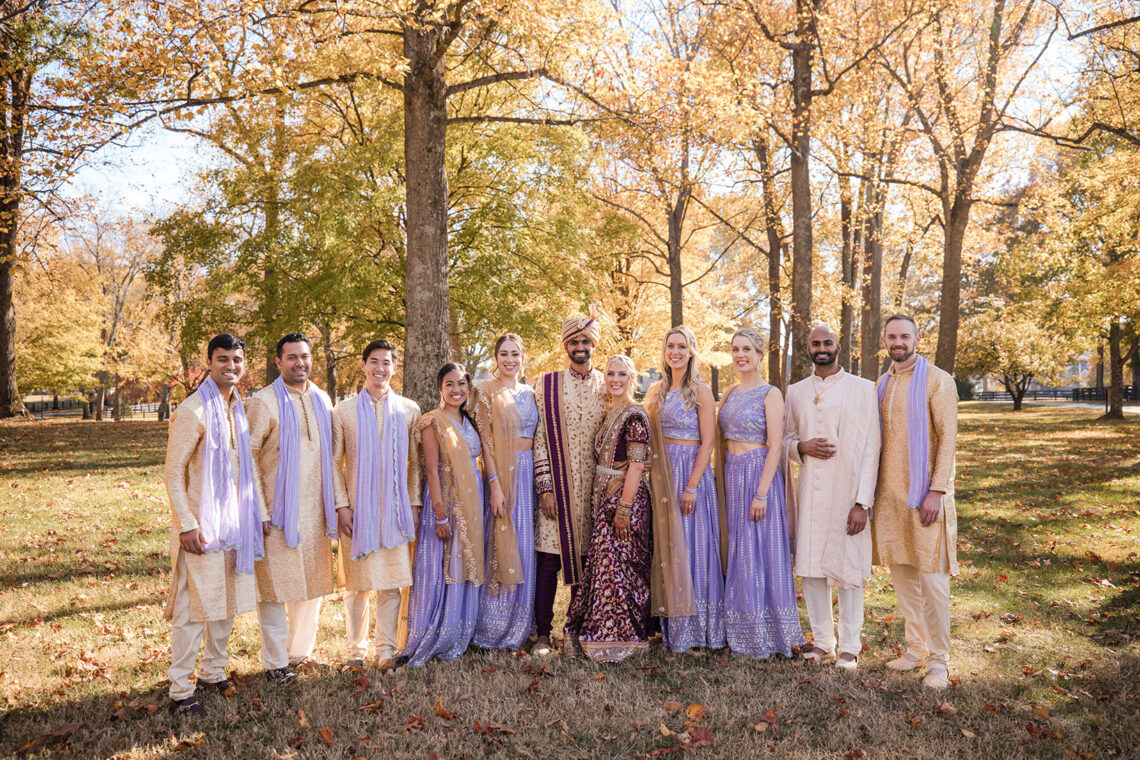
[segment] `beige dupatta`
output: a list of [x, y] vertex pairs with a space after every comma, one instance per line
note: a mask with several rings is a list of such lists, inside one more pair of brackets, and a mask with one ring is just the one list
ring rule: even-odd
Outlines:
[[652, 504], [653, 556], [651, 567], [651, 614], [660, 617], [681, 617], [695, 615], [695, 598], [681, 515], [666, 451], [660, 416], [661, 404], [651, 402], [646, 409], [650, 424], [650, 479]]
[[519, 447], [519, 416], [512, 392], [496, 377], [476, 386], [475, 401], [475, 419], [477, 428], [495, 463], [499, 481], [505, 493], [505, 515], [501, 517], [492, 516], [492, 527], [488, 549], [486, 576], [487, 590], [492, 595], [509, 592], [524, 580], [516, 530], [512, 517], [517, 498], [516, 476]]
[[727, 504], [725, 486], [725, 440], [720, 423], [720, 413], [729, 396], [740, 384], [736, 383], [727, 389], [717, 404], [716, 411], [716, 444], [713, 455], [713, 464], [717, 487], [720, 537], [720, 550], [722, 566], [722, 571], [727, 571], [728, 539]]
[[423, 467], [422, 431], [431, 424], [434, 428], [439, 445], [442, 468], [441, 485], [441, 501], [447, 504], [453, 530], [451, 538], [445, 544], [445, 556], [449, 551], [448, 542], [459, 540], [463, 569], [461, 578], [450, 578], [448, 562], [442, 564], [446, 584], [470, 582], [480, 586], [484, 580], [483, 519], [480, 496], [482, 484], [475, 467], [472, 466], [470, 452], [460, 427], [453, 422], [440, 407], [421, 415], [416, 425], [420, 461]]

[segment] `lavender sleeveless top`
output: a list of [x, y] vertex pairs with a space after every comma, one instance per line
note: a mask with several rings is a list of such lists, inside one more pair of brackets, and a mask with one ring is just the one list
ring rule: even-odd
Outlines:
[[519, 424], [519, 436], [525, 438], [534, 438], [539, 419], [533, 387], [520, 385], [513, 395], [515, 405], [520, 417]]
[[725, 439], [749, 442], [767, 445], [766, 421], [764, 400], [771, 385], [763, 385], [748, 391], [734, 390], [723, 403], [718, 421]]
[[679, 390], [667, 392], [660, 416], [663, 436], [669, 438], [684, 440], [701, 440], [698, 412], [695, 405], [691, 408], [685, 408], [683, 394]]
[[475, 427], [465, 416], [461, 429], [466, 443], [472, 458], [478, 457], [481, 452], [481, 440]]

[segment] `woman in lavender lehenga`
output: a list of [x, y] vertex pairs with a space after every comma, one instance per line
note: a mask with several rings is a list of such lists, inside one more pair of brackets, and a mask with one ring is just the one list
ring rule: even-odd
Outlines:
[[426, 483], [415, 555], [413, 585], [410, 598], [407, 645], [397, 657], [412, 666], [421, 666], [433, 657], [448, 660], [461, 656], [471, 643], [478, 611], [479, 589], [484, 580], [483, 515], [483, 492], [478, 459], [482, 450], [479, 436], [465, 409], [471, 382], [463, 365], [449, 362], [437, 374], [442, 399], [440, 407], [423, 415], [417, 424], [421, 461]]
[[785, 504], [784, 479], [780, 467], [784, 413], [782, 397], [778, 389], [765, 383], [760, 373], [760, 359], [765, 342], [753, 328], [743, 328], [731, 339], [733, 361], [741, 381], [726, 392], [719, 411], [720, 441], [718, 445], [718, 485], [722, 488], [728, 526], [728, 545], [725, 588], [725, 628], [731, 651], [753, 657], [766, 658], [775, 652], [792, 657], [792, 648], [806, 643], [800, 626], [791, 563]]
[[[715, 473], [710, 465], [717, 438], [715, 401], [711, 389], [700, 377], [696, 338], [690, 329], [682, 325], [673, 328], [664, 337], [662, 379], [649, 390], [646, 404], [652, 428], [652, 449], [655, 463], [660, 451], [664, 454], [663, 467], [651, 469], [656, 510], [660, 507], [678, 514], [685, 548], [685, 567], [681, 583], [691, 585], [693, 602], [692, 609], [672, 610], [655, 596], [654, 613], [662, 618], [661, 628], [665, 645], [679, 654], [698, 647], [721, 648], [726, 645], [724, 625], [724, 583], [721, 554], [721, 511], [718, 507]], [[655, 545], [663, 550], [661, 538], [655, 534]]]
[[497, 340], [494, 352], [496, 369], [493, 377], [478, 386], [475, 401], [475, 419], [483, 445], [488, 498], [492, 517], [486, 522], [485, 549], [487, 560], [486, 581], [481, 591], [474, 643], [480, 647], [519, 650], [534, 629], [535, 564], [534, 536], [535, 494], [532, 446], [539, 415], [533, 389], [519, 380], [523, 369], [524, 351], [522, 338], [509, 332]]

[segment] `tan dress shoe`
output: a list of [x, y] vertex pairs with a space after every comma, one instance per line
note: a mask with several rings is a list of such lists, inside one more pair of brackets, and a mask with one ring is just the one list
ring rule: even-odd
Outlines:
[[911, 670], [925, 664], [925, 660], [916, 658], [908, 652], [902, 656], [885, 664], [887, 668], [899, 672]]
[[940, 666], [936, 666], [930, 668], [923, 680], [923, 686], [932, 689], [946, 689], [949, 684], [948, 671], [944, 668]]

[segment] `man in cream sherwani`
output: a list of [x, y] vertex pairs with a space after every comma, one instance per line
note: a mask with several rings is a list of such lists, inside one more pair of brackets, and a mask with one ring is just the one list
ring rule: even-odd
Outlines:
[[809, 335], [808, 350], [815, 368], [812, 375], [792, 385], [787, 393], [784, 447], [788, 460], [801, 466], [789, 506], [789, 527], [794, 543], [794, 572], [802, 578], [804, 595], [815, 645], [803, 656], [818, 663], [835, 655], [836, 638], [832, 610], [831, 586], [838, 588], [839, 608], [839, 655], [835, 666], [854, 670], [861, 648], [860, 635], [864, 617], [864, 580], [871, 575], [871, 537], [867, 524], [876, 486], [881, 441], [875, 384], [848, 373], [838, 364], [839, 338], [829, 326], [819, 326]]

